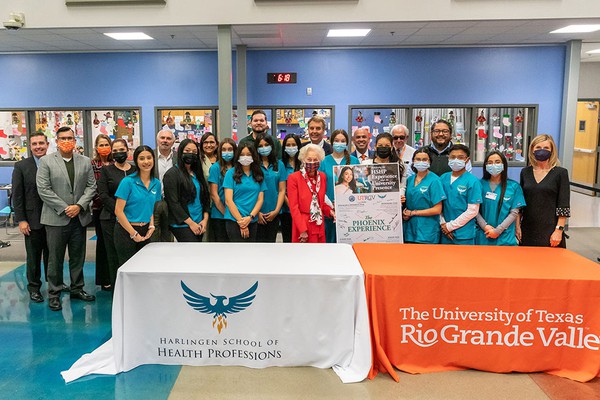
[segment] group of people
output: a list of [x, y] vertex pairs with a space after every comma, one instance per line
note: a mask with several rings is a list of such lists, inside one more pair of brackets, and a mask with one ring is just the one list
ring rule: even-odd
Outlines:
[[[333, 131], [328, 142], [324, 138], [327, 122], [317, 115], [308, 121], [307, 128], [310, 142], [302, 144], [300, 136], [289, 134], [281, 141], [269, 134], [265, 113], [257, 109], [250, 118], [251, 134], [237, 143], [228, 137], [219, 141], [213, 133], [205, 133], [199, 142], [185, 138], [174, 152], [175, 136], [169, 129], [158, 132], [156, 150], [142, 144], [133, 151], [133, 165], [128, 160], [130, 153], [127, 141], [98, 134], [94, 144], [95, 154], [92, 160], [74, 152], [75, 136], [70, 127], [61, 127], [56, 134], [58, 152], [46, 156], [48, 141], [43, 134], [33, 133], [30, 138], [31, 157], [16, 163], [13, 175], [13, 204], [20, 231], [25, 235], [28, 288], [32, 302], [41, 302], [41, 259], [45, 260], [50, 310], [61, 310], [60, 292], [69, 290], [71, 298], [92, 302], [96, 297], [84, 291], [83, 266], [85, 260], [86, 226], [93, 222], [96, 232], [96, 284], [109, 291], [114, 287], [118, 268], [150, 241], [275, 242], [280, 228], [284, 242], [335, 242], [335, 191], [358, 189], [344, 167], [336, 178], [332, 167], [360, 164], [399, 163], [405, 242], [504, 245], [565, 246], [563, 230], [569, 213], [569, 185], [567, 171], [558, 166], [556, 146], [549, 135], [540, 135], [531, 142], [529, 154], [531, 165], [522, 170], [520, 184], [507, 178], [508, 162], [502, 153], [492, 150], [485, 159], [483, 179], [477, 179], [469, 171], [470, 150], [467, 146], [451, 143], [452, 126], [442, 119], [431, 126], [432, 144], [416, 150], [405, 143], [409, 133], [405, 126], [398, 125], [376, 137], [374, 150], [369, 149], [369, 132], [358, 128], [351, 137], [355, 150], [350, 152], [350, 136], [342, 129]], [[67, 248], [69, 253], [70, 288], [63, 284], [63, 262]]]

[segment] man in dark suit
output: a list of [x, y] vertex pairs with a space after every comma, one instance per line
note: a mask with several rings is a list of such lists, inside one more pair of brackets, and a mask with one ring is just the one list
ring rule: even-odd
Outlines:
[[354, 131], [352, 139], [355, 149], [356, 150], [350, 154], [354, 156], [362, 163], [373, 158], [374, 152], [368, 148], [370, 140], [370, 134], [367, 128], [359, 128]]
[[177, 164], [177, 152], [173, 149], [175, 141], [174, 133], [171, 130], [163, 129], [158, 132], [156, 139], [157, 146], [154, 152], [155, 154], [155, 177], [159, 179], [161, 183], [161, 188], [163, 188], [163, 200], [156, 202], [154, 210], [154, 220], [155, 230], [152, 236], [152, 242], [174, 242], [173, 236], [169, 229], [168, 214], [168, 209], [166, 201], [164, 199], [164, 187], [162, 183], [164, 175], [170, 168]]
[[48, 280], [49, 308], [54, 311], [61, 310], [60, 293], [62, 289], [64, 256], [67, 248], [69, 252], [69, 266], [71, 281], [71, 299], [78, 299], [86, 301], [95, 301], [95, 296], [88, 294], [83, 290], [84, 284], [83, 267], [86, 251], [86, 227], [92, 220], [90, 205], [96, 191], [96, 183], [89, 158], [73, 152], [75, 148], [75, 135], [71, 127], [60, 127], [55, 135], [59, 152], [41, 158], [36, 178], [39, 195], [43, 202], [41, 221], [45, 226], [49, 251]]
[[302, 147], [307, 144], [310, 143], [317, 145], [323, 148], [326, 156], [332, 153], [332, 147], [330, 143], [324, 140], [324, 136], [327, 126], [325, 119], [321, 116], [315, 115], [309, 119], [307, 126], [310, 142], [304, 143]]
[[40, 222], [43, 203], [38, 194], [36, 182], [36, 175], [40, 158], [46, 155], [48, 144], [46, 136], [42, 133], [33, 133], [29, 139], [29, 144], [31, 156], [15, 164], [12, 176], [12, 202], [15, 214], [15, 219], [18, 223], [20, 232], [24, 235], [27, 260], [27, 268], [26, 273], [27, 277], [29, 294], [31, 301], [39, 303], [44, 301], [40, 292], [41, 284], [41, 262], [43, 257], [46, 274], [47, 274], [48, 251], [45, 228]]

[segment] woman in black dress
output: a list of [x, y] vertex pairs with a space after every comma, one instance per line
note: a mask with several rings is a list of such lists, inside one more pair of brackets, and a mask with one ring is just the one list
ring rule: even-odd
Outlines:
[[528, 246], [537, 246], [566, 247], [564, 232], [566, 221], [570, 214], [570, 184], [567, 170], [558, 166], [559, 162], [555, 143], [552, 137], [544, 134], [533, 138], [529, 148], [529, 155], [530, 165], [521, 171], [520, 180], [527, 206], [523, 209], [522, 214], [521, 228], [517, 230], [517, 238], [521, 237], [521, 245]]

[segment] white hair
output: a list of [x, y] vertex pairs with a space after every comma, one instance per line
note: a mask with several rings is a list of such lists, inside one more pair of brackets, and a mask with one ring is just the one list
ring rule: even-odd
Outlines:
[[396, 124], [398, 125], [394, 125], [390, 131], [390, 132], [393, 136], [393, 132], [396, 130], [402, 130], [404, 134], [404, 135], [408, 136], [408, 129], [405, 125], [401, 124]]
[[299, 162], [300, 160], [303, 164], [308, 152], [311, 151], [315, 152], [320, 161], [322, 161], [325, 157], [325, 153], [322, 147], [321, 146], [310, 143], [309, 143], [300, 148], [298, 156]]
[[168, 132], [175, 140], [175, 135], [173, 131], [169, 129], [161, 129], [157, 134], [156, 136], [157, 140], [161, 133], [166, 132]]

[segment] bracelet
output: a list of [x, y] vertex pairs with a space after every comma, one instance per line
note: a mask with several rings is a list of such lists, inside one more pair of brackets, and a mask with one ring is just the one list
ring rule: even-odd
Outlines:
[[131, 235], [130, 236], [131, 239], [133, 239], [139, 234], [136, 230], [135, 234]]
[[151, 225], [147, 228], [150, 229], [155, 229], [155, 226], [153, 225]]

